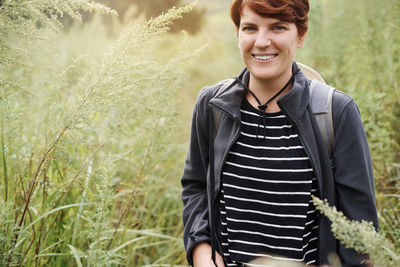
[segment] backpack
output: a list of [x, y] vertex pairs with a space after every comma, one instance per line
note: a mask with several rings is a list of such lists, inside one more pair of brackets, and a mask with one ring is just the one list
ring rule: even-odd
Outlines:
[[[334, 138], [334, 134], [332, 114], [332, 99], [335, 88], [332, 87], [326, 84], [322, 77], [313, 69], [301, 63], [297, 63], [297, 64], [303, 72], [311, 81], [309, 88], [310, 92], [310, 105], [328, 153], [332, 169], [334, 165], [332, 158], [332, 154]], [[222, 113], [214, 108], [209, 114], [209, 134], [210, 138], [209, 143], [210, 179], [210, 184], [211, 188], [215, 188], [214, 171], [214, 163], [210, 163], [214, 161], [214, 141], [217, 133], [220, 120]], [[211, 240], [212, 260], [215, 264], [215, 251], [216, 247], [215, 240], [215, 222], [211, 221]], [[221, 86], [214, 95], [221, 93], [232, 85], [235, 79], [228, 79], [220, 82]], [[211, 190], [211, 199], [214, 199], [214, 190]], [[210, 214], [214, 213], [212, 205], [211, 206]], [[215, 216], [211, 216], [212, 221]]]

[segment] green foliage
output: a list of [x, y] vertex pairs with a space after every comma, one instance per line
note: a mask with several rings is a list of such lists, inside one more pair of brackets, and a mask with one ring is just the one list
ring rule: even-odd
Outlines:
[[[299, 53], [301, 61], [310, 65], [321, 72], [328, 82], [354, 97], [360, 109], [369, 141], [375, 170], [379, 186], [386, 186], [383, 178], [388, 176], [387, 169], [393, 162], [398, 161], [399, 135], [398, 127], [399, 123], [398, 119], [400, 98], [398, 82], [400, 77], [399, 46], [400, 21], [399, 1], [356, 0], [352, 1], [340, 0], [336, 1], [311, 1], [310, 27], [305, 46]], [[379, 6], [379, 8], [370, 8], [373, 6]]]
[[0, 222], [0, 266], [6, 266], [7, 262], [8, 262], [10, 257], [14, 261], [18, 260], [19, 255], [15, 253], [10, 253], [10, 250], [12, 250], [12, 246], [10, 245], [14, 243], [14, 236], [17, 231], [17, 227], [14, 223], [14, 211], [11, 203], [8, 203], [3, 200], [0, 200], [0, 218], [2, 218]]
[[[107, 230], [113, 226], [109, 224], [108, 219], [112, 217], [112, 212], [114, 189], [112, 178], [115, 177], [115, 159], [110, 157], [106, 161], [107, 166], [102, 166], [97, 172], [96, 174], [88, 173], [86, 179], [97, 178], [96, 189], [97, 194], [94, 195], [94, 210], [86, 210], [82, 212], [82, 215], [78, 214], [90, 227], [78, 234], [77, 238], [88, 240], [89, 246], [85, 252], [80, 251], [76, 248], [69, 244], [71, 251], [77, 261], [77, 263], [81, 261], [86, 266], [102, 266], [117, 265], [122, 263], [122, 256], [117, 254], [116, 251], [110, 249], [108, 245], [114, 237], [112, 232]], [[82, 199], [82, 203], [84, 203], [84, 199]], [[80, 261], [82, 257], [84, 260]], [[75, 234], [77, 229], [75, 228]]]
[[[186, 49], [184, 37], [176, 54], [161, 61], [158, 56], [160, 40], [175, 20], [192, 9], [191, 5], [173, 9], [147, 22], [135, 21], [124, 27], [117, 40], [108, 40], [104, 27], [96, 19], [90, 24], [67, 33], [61, 32], [57, 15], [78, 10], [86, 4], [91, 5], [89, 1], [30, 1], [26, 6], [4, 1], [2, 9], [0, 24], [4, 33], [0, 37], [12, 47], [19, 47], [29, 58], [20, 58], [12, 50], [1, 49], [0, 57], [9, 59], [7, 64], [2, 64], [0, 95], [1, 135], [1, 160], [2, 184], [0, 188], [1, 238], [1, 266], [15, 265], [32, 266], [95, 266], [134, 265], [158, 262], [182, 262], [182, 242], [178, 236], [182, 228], [176, 204], [179, 200], [179, 192], [166, 186], [171, 178], [176, 179], [175, 173], [168, 172], [164, 169], [174, 158], [174, 149], [166, 149], [176, 130], [175, 124], [176, 104], [175, 95], [180, 83], [184, 63], [197, 53]], [[71, 42], [85, 38], [101, 40], [86, 51], [90, 55], [83, 55], [82, 51], [71, 46]], [[24, 23], [5, 27], [9, 12], [19, 15], [14, 19]], [[18, 34], [30, 28], [29, 37]], [[103, 43], [107, 44], [105, 51], [96, 51]], [[168, 200], [163, 199], [159, 194], [174, 195]], [[96, 4], [98, 10], [110, 10]]]
[[28, 52], [26, 48], [20, 46], [14, 47], [13, 39], [17, 38], [23, 41], [37, 41], [42, 38], [37, 25], [50, 29], [57, 32], [63, 27], [59, 18], [66, 14], [77, 21], [81, 22], [82, 18], [79, 10], [104, 14], [116, 14], [114, 11], [100, 4], [87, 0], [66, 0], [68, 1], [56, 0], [43, 1], [37, 0], [24, 0], [20, 1], [8, 0], [2, 0], [0, 8], [0, 67], [12, 63], [25, 63], [22, 59], [26, 60], [28, 56]]
[[352, 221], [348, 220], [341, 211], [337, 211], [335, 207], [331, 207], [326, 201], [323, 201], [313, 196], [314, 206], [332, 222], [332, 231], [337, 239], [339, 239], [346, 247], [355, 249], [358, 253], [365, 253], [369, 255], [375, 266], [399, 266], [400, 262], [400, 251], [399, 247], [395, 247], [390, 241], [385, 238], [385, 233], [377, 233], [372, 223], [363, 221], [362, 222]]
[[390, 176], [387, 177], [385, 183], [387, 186], [381, 188], [377, 194], [377, 202], [378, 210], [381, 211], [379, 215], [380, 227], [382, 231], [387, 237], [395, 246], [395, 247], [400, 248], [400, 204], [399, 200], [400, 196], [400, 164], [394, 164], [389, 170]]

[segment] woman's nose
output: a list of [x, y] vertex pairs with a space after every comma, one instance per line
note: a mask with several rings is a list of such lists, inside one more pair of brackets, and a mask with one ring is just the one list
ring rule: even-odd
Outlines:
[[256, 37], [255, 46], [260, 47], [267, 47], [271, 45], [271, 39], [269, 34], [264, 32], [262, 32], [260, 31]]

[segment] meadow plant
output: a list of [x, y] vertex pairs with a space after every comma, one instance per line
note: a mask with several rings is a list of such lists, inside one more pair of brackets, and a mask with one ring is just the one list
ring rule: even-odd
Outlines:
[[399, 247], [395, 247], [385, 236], [385, 233], [381, 232], [377, 232], [371, 222], [361, 221], [363, 222], [352, 221], [348, 219], [339, 211], [334, 207], [330, 206], [326, 201], [323, 201], [313, 195], [314, 204], [318, 210], [330, 220], [332, 224], [331, 227], [332, 231], [337, 239], [348, 248], [352, 248], [359, 253], [364, 253], [369, 255], [374, 266], [382, 267], [387, 266], [400, 266], [400, 252]]
[[64, 1], [58, 0], [50, 0], [46, 1], [36, 0], [24, 0], [20, 1], [6, 0], [2, 0], [0, 8], [0, 65], [7, 65], [12, 63], [23, 64], [30, 64], [27, 62], [29, 55], [28, 50], [20, 46], [15, 46], [14, 39], [17, 38], [21, 41], [37, 41], [44, 38], [41, 35], [40, 28], [46, 28], [58, 33], [63, 27], [60, 18], [65, 15], [68, 15], [76, 21], [81, 22], [82, 18], [80, 11], [96, 12], [102, 14], [111, 14], [116, 15], [116, 12], [105, 6], [89, 0], [68, 0]]
[[108, 245], [114, 237], [113, 234], [108, 231], [110, 226], [107, 222], [108, 218], [112, 218], [112, 211], [114, 192], [114, 181], [112, 180], [115, 175], [115, 159], [109, 157], [106, 163], [106, 166], [103, 166], [97, 170], [97, 173], [90, 173], [88, 174], [97, 180], [96, 189], [96, 193], [94, 196], [94, 211], [89, 209], [85, 210], [79, 215], [90, 227], [78, 234], [77, 238], [88, 240], [89, 248], [85, 251], [81, 251], [71, 245], [68, 245], [78, 265], [91, 266], [101, 266], [118, 265], [122, 263], [123, 256], [117, 254], [117, 251], [109, 249]]
[[[155, 183], [164, 191], [166, 174], [161, 158], [168, 162], [168, 154], [175, 151], [166, 148], [175, 130], [176, 101], [174, 97], [179, 86], [184, 62], [193, 57], [196, 51], [188, 51], [183, 44], [175, 56], [164, 62], [156, 58], [160, 51], [157, 40], [167, 32], [172, 22], [191, 10], [191, 5], [172, 9], [158, 17], [147, 21], [134, 21], [125, 26], [118, 39], [111, 43], [104, 34], [104, 41], [111, 44], [102, 58], [94, 58], [72, 49], [73, 44], [58, 41], [84, 33], [84, 27], [70, 32], [61, 32], [60, 16], [67, 14], [79, 22], [81, 9], [113, 14], [109, 8], [84, 0], [63, 1], [3, 1], [0, 10], [0, 40], [3, 45], [0, 51], [1, 155], [2, 185], [0, 189], [0, 214], [4, 215], [0, 224], [1, 252], [1, 266], [62, 266], [71, 265], [86, 266], [133, 265], [157, 261], [179, 262], [182, 249], [181, 239], [169, 236], [180, 234], [179, 218], [170, 222], [166, 216], [157, 226], [148, 222], [158, 215], [177, 203], [178, 192], [171, 203], [165, 200], [149, 211], [154, 197], [149, 195], [149, 186]], [[156, 249], [149, 258], [147, 249]], [[95, 30], [105, 26], [91, 25]]]

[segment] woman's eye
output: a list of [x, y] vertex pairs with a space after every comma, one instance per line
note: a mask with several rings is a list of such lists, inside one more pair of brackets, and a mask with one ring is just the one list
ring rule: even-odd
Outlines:
[[273, 28], [273, 30], [280, 31], [284, 30], [287, 28], [285, 26], [281, 25], [275, 25]]
[[254, 31], [255, 29], [255, 27], [251, 26], [246, 26], [245, 28], [244, 26], [242, 30], [245, 31]]

